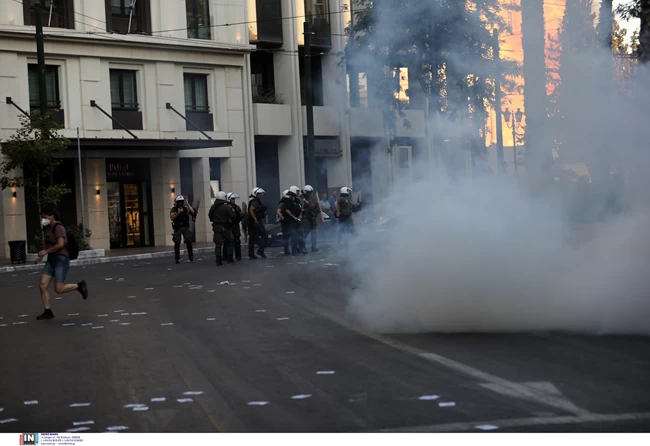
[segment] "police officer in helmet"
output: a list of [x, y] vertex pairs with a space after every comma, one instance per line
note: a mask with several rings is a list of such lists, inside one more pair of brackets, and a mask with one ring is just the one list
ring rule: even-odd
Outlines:
[[210, 210], [208, 215], [212, 223], [213, 229], [213, 240], [215, 244], [215, 248], [216, 262], [217, 266], [223, 266], [222, 260], [225, 259], [228, 263], [233, 263], [232, 256], [232, 251], [234, 243], [232, 231], [232, 224], [235, 217], [235, 213], [232, 207], [227, 201], [227, 193], [220, 191], [216, 193], [215, 200]]
[[240, 224], [243, 220], [244, 214], [242, 210], [236, 203], [236, 199], [240, 197], [235, 193], [227, 193], [227, 199], [234, 212], [235, 216], [232, 223], [232, 231], [234, 242], [234, 253], [237, 261], [242, 261], [241, 246], [241, 233]]
[[256, 259], [254, 248], [257, 242], [258, 248], [257, 254], [263, 258], [267, 258], [264, 251], [266, 246], [268, 235], [264, 223], [264, 218], [266, 217], [267, 207], [262, 203], [262, 199], [265, 193], [264, 189], [257, 187], [253, 188], [248, 206], [249, 228], [249, 259]]
[[185, 199], [181, 194], [175, 198], [174, 206], [170, 212], [170, 218], [172, 222], [175, 259], [176, 264], [180, 264], [180, 251], [181, 235], [184, 240], [186, 245], [189, 259], [192, 263], [194, 260], [192, 242], [192, 232], [190, 228], [190, 219], [195, 220], [196, 218], [196, 212], [189, 203], [185, 203]]
[[322, 218], [320, 205], [317, 195], [312, 186], [306, 185], [303, 189], [303, 194], [302, 198], [303, 204], [303, 212], [302, 225], [304, 233], [303, 244], [303, 249], [307, 238], [311, 233], [311, 252], [318, 252], [317, 243], [317, 228], [319, 219]]
[[282, 198], [279, 203], [276, 211], [276, 215], [280, 221], [283, 238], [283, 246], [285, 255], [292, 255], [289, 247], [290, 233], [289, 220], [285, 218], [285, 210], [290, 207], [290, 201], [291, 197], [289, 194], [289, 190], [284, 190], [283, 193]]
[[355, 207], [352, 203], [351, 199], [352, 189], [348, 187], [342, 187], [340, 191], [340, 195], [337, 201], [335, 202], [336, 216], [339, 220], [338, 242], [340, 245], [344, 233], [347, 233], [351, 235], [355, 234], [354, 222], [352, 218], [352, 215], [355, 210]]

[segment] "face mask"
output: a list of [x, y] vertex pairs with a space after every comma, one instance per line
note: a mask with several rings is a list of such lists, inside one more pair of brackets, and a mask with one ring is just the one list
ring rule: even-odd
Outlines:
[[51, 220], [46, 218], [42, 218], [41, 222], [43, 227], [47, 226], [51, 224]]

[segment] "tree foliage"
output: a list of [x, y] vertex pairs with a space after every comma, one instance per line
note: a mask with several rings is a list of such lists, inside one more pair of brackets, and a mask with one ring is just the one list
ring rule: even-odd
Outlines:
[[640, 19], [640, 29], [638, 35], [638, 44], [634, 51], [640, 62], [645, 63], [650, 62], [650, 0], [634, 0], [627, 3], [620, 5], [616, 8], [616, 13], [621, 16], [624, 20], [628, 20], [631, 18], [636, 18]]
[[43, 186], [48, 177], [53, 174], [61, 163], [60, 153], [67, 149], [69, 141], [60, 135], [53, 114], [41, 115], [39, 111], [33, 111], [31, 117], [21, 116], [21, 127], [6, 141], [2, 142], [1, 152], [5, 159], [0, 164], [0, 186], [4, 189], [14, 187], [34, 188], [34, 198], [39, 208], [45, 203], [57, 205], [61, 197], [71, 192], [67, 187], [60, 185]]
[[[437, 128], [465, 128], [462, 135], [450, 135], [464, 141], [464, 148], [473, 148], [476, 155], [480, 150], [480, 141], [490, 106], [494, 106], [494, 78], [497, 72], [494, 62], [492, 27], [505, 28], [499, 15], [501, 3], [497, 0], [469, 1], [447, 0], [353, 0], [352, 22], [346, 29], [348, 42], [341, 56], [350, 73], [366, 73], [370, 107], [382, 110], [385, 124], [393, 136], [399, 118], [404, 118], [405, 102], [399, 99], [399, 92], [404, 93], [412, 99], [418, 96], [428, 98], [429, 114], [443, 124]], [[400, 82], [400, 68], [408, 68], [409, 91], [404, 92]], [[517, 73], [516, 63], [503, 62], [501, 72], [511, 76]], [[450, 136], [438, 133], [432, 138], [440, 140]], [[445, 125], [456, 122], [463, 125]], [[513, 82], [510, 76], [506, 81]]]

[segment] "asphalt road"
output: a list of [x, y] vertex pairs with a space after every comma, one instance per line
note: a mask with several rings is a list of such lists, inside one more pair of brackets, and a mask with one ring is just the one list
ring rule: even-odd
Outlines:
[[369, 432], [380, 431], [425, 432], [447, 431], [564, 432], [650, 432], [650, 338], [635, 337], [591, 337], [560, 335], [437, 335], [381, 336], [361, 331], [344, 316], [348, 286], [343, 262], [330, 251], [287, 259], [274, 248], [274, 257], [216, 269], [212, 257], [202, 256], [196, 264], [173, 265], [172, 258], [73, 268], [69, 280], [87, 279], [91, 295], [85, 302], [76, 291], [53, 300], [54, 321], [35, 321], [42, 310], [38, 289], [38, 273], [0, 274], [0, 356], [0, 432], [61, 432], [67, 430], [149, 432]]

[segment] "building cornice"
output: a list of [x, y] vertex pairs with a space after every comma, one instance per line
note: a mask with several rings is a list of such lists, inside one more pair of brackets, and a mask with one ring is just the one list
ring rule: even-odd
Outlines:
[[[97, 49], [97, 45], [122, 49], [126, 47], [138, 49], [204, 53], [242, 56], [255, 51], [257, 47], [247, 44], [237, 44], [223, 43], [210, 40], [167, 37], [163, 36], [109, 33], [99, 30], [94, 32], [55, 28], [45, 28], [45, 43], [56, 43], [92, 46]], [[29, 26], [7, 25], [0, 25], [0, 41], [9, 39], [22, 40], [34, 39], [35, 33], [35, 27]], [[0, 50], [8, 50], [11, 48], [1, 48], [6, 45], [0, 44]]]

